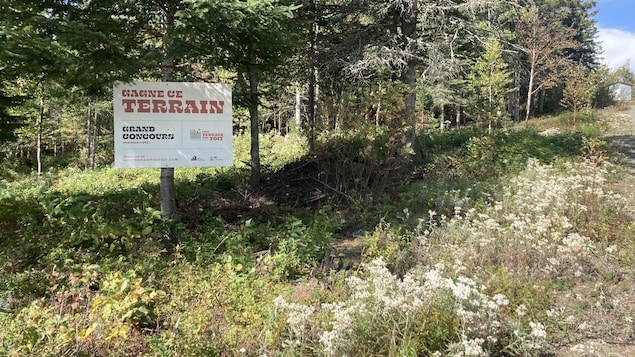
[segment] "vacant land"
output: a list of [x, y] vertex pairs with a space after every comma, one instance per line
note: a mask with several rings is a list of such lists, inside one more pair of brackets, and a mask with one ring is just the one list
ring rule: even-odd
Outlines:
[[[269, 166], [263, 184], [255, 189], [247, 184], [248, 170], [245, 166], [216, 170], [178, 170], [177, 184], [181, 219], [167, 222], [157, 210], [157, 171], [104, 168], [93, 171], [69, 170], [2, 182], [0, 213], [0, 355], [105, 355], [184, 356], [190, 355], [387, 356], [635, 356], [635, 225], [635, 108], [613, 109], [586, 116], [579, 131], [571, 131], [569, 116], [532, 120], [536, 128], [512, 127], [491, 134], [477, 129], [425, 132], [421, 138], [425, 163], [412, 172], [400, 159], [392, 136], [374, 127], [359, 133], [345, 133], [322, 143], [311, 156], [293, 137], [271, 137], [264, 145]], [[238, 156], [249, 146], [237, 141]]]
[[[634, 319], [635, 295], [635, 257], [632, 246], [635, 236], [625, 237], [630, 244], [626, 246], [616, 246], [616, 249], [630, 249], [630, 265], [616, 265], [606, 257], [595, 263], [602, 270], [589, 272], [590, 279], [576, 282], [562, 291], [559, 296], [555, 311], [566, 312], [562, 314], [570, 328], [562, 333], [562, 346], [554, 348], [554, 352], [559, 356], [595, 356], [599, 357], [610, 356], [618, 357], [635, 356], [635, 325]], [[613, 189], [627, 197], [631, 212], [635, 210], [635, 104], [619, 109], [611, 115], [614, 119], [610, 130], [607, 134], [607, 139], [622, 156], [616, 156], [616, 162], [628, 168], [630, 172], [620, 176], [620, 180], [614, 183]]]

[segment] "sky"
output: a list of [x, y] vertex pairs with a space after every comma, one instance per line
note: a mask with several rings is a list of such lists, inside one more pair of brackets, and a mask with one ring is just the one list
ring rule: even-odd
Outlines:
[[595, 15], [596, 23], [598, 30], [598, 40], [603, 51], [602, 58], [602, 63], [607, 65], [612, 71], [625, 64], [627, 60], [631, 60], [630, 67], [635, 74], [635, 0], [596, 0], [596, 9], [600, 11]]

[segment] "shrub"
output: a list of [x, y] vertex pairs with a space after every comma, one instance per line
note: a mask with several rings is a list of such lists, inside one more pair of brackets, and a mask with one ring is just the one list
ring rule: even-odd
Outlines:
[[278, 280], [295, 279], [315, 271], [321, 263], [327, 253], [334, 238], [334, 232], [340, 228], [337, 220], [330, 216], [330, 207], [323, 207], [312, 219], [310, 223], [306, 224], [297, 218], [291, 216], [272, 234], [270, 251], [262, 258], [261, 265], [263, 270], [271, 277]]
[[143, 285], [142, 279], [136, 276], [135, 271], [108, 273], [103, 277], [98, 266], [88, 266], [78, 275], [53, 273], [51, 276], [56, 283], [49, 288], [50, 297], [37, 299], [10, 319], [6, 314], [0, 322], [2, 328], [0, 334], [4, 342], [1, 351], [7, 355], [99, 355], [105, 352], [115, 355], [135, 354], [146, 349], [145, 344], [140, 336], [156, 324], [155, 304], [166, 296], [162, 291]]
[[386, 222], [382, 221], [373, 232], [365, 235], [362, 239], [365, 246], [363, 257], [364, 260], [370, 261], [378, 258], [382, 258], [392, 270], [400, 273], [404, 273], [412, 266], [411, 249], [411, 235], [398, 227], [394, 228]]

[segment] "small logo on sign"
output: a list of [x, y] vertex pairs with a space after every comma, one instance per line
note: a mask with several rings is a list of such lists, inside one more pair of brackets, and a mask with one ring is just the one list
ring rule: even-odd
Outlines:
[[193, 140], [198, 140], [202, 139], [202, 133], [200, 129], [190, 129], [190, 139]]

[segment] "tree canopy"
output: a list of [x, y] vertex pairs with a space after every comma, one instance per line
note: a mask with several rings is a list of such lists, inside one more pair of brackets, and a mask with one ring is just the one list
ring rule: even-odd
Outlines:
[[[312, 142], [323, 133], [367, 126], [387, 126], [416, 155], [415, 131], [425, 127], [447, 128], [446, 123], [479, 125], [484, 117], [499, 123], [520, 118], [519, 112], [524, 110], [526, 121], [536, 113], [564, 110], [569, 101], [562, 98], [569, 68], [578, 62], [597, 76], [606, 72], [599, 64], [594, 0], [522, 0], [496, 1], [482, 0], [404, 1], [312, 0], [142, 0], [67, 1], [49, 0], [40, 2], [4, 0], [0, 2], [0, 67], [0, 116], [3, 138], [15, 140], [21, 153], [35, 150], [17, 129], [22, 125], [33, 126], [42, 118], [43, 151], [57, 146], [82, 150], [77, 144], [64, 146], [66, 139], [79, 144], [85, 139], [56, 137], [57, 143], [46, 132], [84, 122], [87, 103], [107, 102], [113, 82], [140, 80], [224, 81], [234, 85], [237, 107], [236, 132], [252, 135], [252, 181], [257, 184], [260, 173], [258, 135], [264, 131], [295, 127]], [[44, 98], [34, 90], [37, 86], [62, 88], [54, 93], [71, 93], [80, 100], [66, 104], [52, 93]], [[108, 143], [109, 127], [106, 119], [96, 124], [104, 143]], [[39, 114], [19, 109], [40, 100], [43, 107]], [[62, 106], [67, 114], [53, 126], [51, 119]], [[588, 105], [608, 104], [597, 98], [590, 98]], [[77, 136], [88, 135], [86, 130], [75, 130]], [[633, 79], [626, 69], [623, 80]], [[113, 149], [104, 144], [106, 154]], [[275, 126], [268, 121], [275, 116]]]

